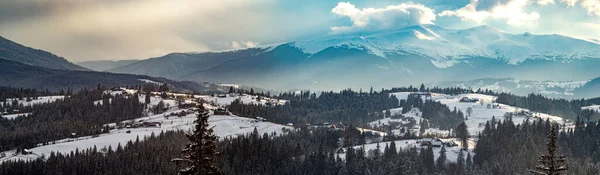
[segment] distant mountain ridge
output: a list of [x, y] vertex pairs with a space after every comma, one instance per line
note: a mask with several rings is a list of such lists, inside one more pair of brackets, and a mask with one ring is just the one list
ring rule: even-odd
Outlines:
[[86, 88], [90, 89], [94, 89], [100, 84], [107, 87], [131, 85], [140, 85], [149, 82], [165, 83], [173, 86], [174, 90], [184, 91], [207, 92], [225, 92], [228, 88], [211, 83], [201, 83], [185, 81], [175, 81], [162, 78], [158, 78], [141, 75], [120, 74], [103, 72], [85, 71], [61, 70], [33, 66], [10, 60], [0, 59], [0, 86], [11, 87], [16, 87], [33, 88], [41, 90], [47, 89], [51, 91], [56, 91], [69, 88], [76, 89]]
[[52, 69], [71, 70], [90, 70], [74, 64], [61, 57], [57, 56], [53, 54], [42, 50], [30, 48], [14, 42], [0, 36], [0, 59], [3, 59], [15, 61], [34, 66], [38, 66]]
[[257, 48], [253, 48], [249, 49], [224, 52], [187, 53], [173, 53], [160, 57], [152, 58], [135, 62], [127, 65], [125, 65], [108, 70], [110, 72], [121, 73], [125, 73], [154, 76], [157, 77], [176, 78], [199, 71], [204, 70], [231, 60], [253, 56], [265, 51], [265, 49]]
[[89, 69], [96, 71], [104, 71], [115, 68], [123, 66], [139, 61], [140, 60], [98, 60], [94, 61], [90, 61], [78, 62], [76, 64], [86, 68]]
[[332, 35], [304, 41], [291, 42], [278, 45], [231, 51], [203, 53], [175, 53], [138, 62], [110, 70], [110, 72], [138, 74], [163, 77], [180, 80], [205, 81], [224, 83], [242, 84], [273, 89], [299, 89], [332, 90], [350, 87], [354, 88], [385, 87], [445, 81], [466, 81], [476, 79], [513, 77], [520, 79], [538, 81], [585, 80], [600, 77], [600, 69], [595, 68], [600, 64], [600, 45], [594, 42], [558, 35], [510, 34], [488, 26], [483, 26], [466, 29], [447, 29], [433, 25], [418, 25], [395, 30]]

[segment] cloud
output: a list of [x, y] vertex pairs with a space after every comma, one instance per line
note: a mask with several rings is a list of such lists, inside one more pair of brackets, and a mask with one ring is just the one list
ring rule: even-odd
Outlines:
[[[532, 24], [537, 21], [540, 17], [539, 13], [535, 12], [525, 12], [525, 7], [527, 7], [531, 2], [527, 0], [510, 0], [503, 3], [497, 3], [488, 10], [478, 10], [479, 0], [472, 0], [471, 3], [455, 11], [449, 10], [444, 11], [438, 14], [440, 16], [455, 16], [461, 18], [462, 20], [473, 21], [478, 23], [482, 23], [486, 20], [491, 18], [496, 19], [501, 19], [506, 20], [506, 23], [512, 26], [519, 26], [528, 25]], [[547, 1], [542, 3], [548, 3]]]
[[542, 5], [555, 4], [555, 1], [553, 0], [538, 0], [537, 3], [537, 4]]
[[[255, 45], [259, 42], [264, 43], [282, 42], [305, 33], [292, 31], [300, 30], [304, 31], [306, 27], [317, 28], [310, 25], [302, 25], [311, 22], [315, 22], [320, 20], [301, 21], [287, 14], [282, 14], [274, 10], [280, 2], [267, 0], [261, 1], [228, 0], [214, 1], [180, 0], [174, 1], [152, 0], [140, 1], [134, 0], [80, 1], [64, 0], [21, 0], [17, 1], [0, 1], [0, 35], [14, 41], [34, 48], [43, 49], [73, 61], [101, 60], [110, 59], [141, 59], [160, 56], [174, 52], [190, 52], [215, 51], [229, 49], [231, 41], [238, 41], [240, 47], [247, 47]], [[329, 25], [322, 24], [321, 29], [324, 36], [329, 30]], [[322, 13], [327, 15], [331, 5], [323, 8]], [[239, 38], [244, 38], [249, 41], [240, 42]]]
[[593, 14], [594, 15], [600, 16], [600, 0], [584, 0], [581, 2], [581, 6], [587, 9], [589, 14]]
[[427, 24], [432, 24], [436, 17], [434, 10], [427, 7], [421, 4], [411, 3], [403, 3], [399, 5], [391, 5], [384, 8], [369, 8], [359, 9], [349, 2], [339, 2], [336, 7], [330, 11], [334, 14], [350, 18], [352, 25], [348, 26], [335, 26], [330, 28], [332, 33], [340, 33], [356, 31], [363, 31], [387, 29], [404, 27], [412, 25]]
[[247, 41], [241, 40], [240, 42], [236, 41], [232, 41], [230, 46], [232, 50], [233, 49], [237, 49], [252, 48], [256, 47], [260, 44], [257, 42], [251, 41]]
[[576, 4], [578, 0], [560, 0], [561, 3], [566, 4], [571, 7], [576, 5]]
[[589, 15], [593, 15], [600, 16], [600, 0], [560, 0], [561, 3], [565, 4], [570, 7], [575, 7], [579, 1], [579, 5], [587, 10]]

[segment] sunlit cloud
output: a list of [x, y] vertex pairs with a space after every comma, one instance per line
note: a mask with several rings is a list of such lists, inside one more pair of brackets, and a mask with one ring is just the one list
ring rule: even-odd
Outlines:
[[339, 33], [356, 31], [367, 30], [379, 30], [383, 29], [404, 27], [406, 26], [422, 24], [432, 24], [436, 17], [434, 10], [421, 4], [409, 3], [402, 3], [398, 5], [392, 5], [381, 8], [369, 8], [359, 9], [349, 2], [341, 2], [330, 11], [334, 14], [350, 18], [352, 25], [348, 26], [335, 26], [330, 28], [333, 33]]
[[540, 18], [540, 14], [536, 12], [525, 12], [525, 7], [529, 5], [530, 2], [527, 0], [511, 0], [503, 4], [498, 3], [489, 10], [478, 10], [477, 7], [480, 0], [473, 0], [472, 2], [464, 7], [454, 11], [449, 10], [439, 13], [440, 16], [456, 16], [464, 20], [474, 21], [478, 23], [483, 23], [487, 19], [491, 18], [496, 19], [502, 19], [506, 20], [506, 23], [513, 26], [518, 26], [529, 25], [535, 22]]

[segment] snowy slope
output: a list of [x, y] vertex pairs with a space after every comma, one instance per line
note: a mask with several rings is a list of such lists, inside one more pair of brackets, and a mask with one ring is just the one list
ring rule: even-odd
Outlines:
[[[102, 134], [94, 138], [90, 136], [82, 137], [74, 139], [68, 139], [58, 140], [56, 144], [41, 146], [30, 149], [35, 154], [25, 155], [11, 156], [15, 151], [7, 151], [5, 152], [8, 157], [0, 159], [0, 163], [9, 160], [30, 160], [35, 159], [42, 155], [48, 155], [52, 152], [68, 153], [77, 149], [81, 150], [93, 147], [94, 145], [99, 148], [111, 146], [114, 148], [119, 144], [123, 145], [130, 140], [134, 140], [138, 137], [142, 140], [146, 137], [154, 133], [156, 135], [163, 131], [180, 130], [188, 131], [193, 128], [197, 113], [193, 113], [182, 117], [170, 117], [167, 119], [161, 114], [135, 119], [136, 121], [141, 120], [152, 122], [161, 122], [163, 127], [148, 127], [120, 129], [115, 129], [106, 134]], [[220, 137], [225, 137], [234, 136], [251, 133], [256, 127], [260, 134], [268, 133], [269, 134], [276, 133], [283, 134], [283, 128], [290, 129], [294, 129], [291, 127], [268, 122], [259, 121], [255, 119], [233, 116], [214, 115], [209, 118], [209, 122], [216, 135]], [[175, 110], [171, 112], [178, 112], [182, 110]], [[132, 133], [125, 133], [128, 129]]]
[[592, 106], [588, 106], [582, 107], [582, 109], [593, 110], [597, 112], [600, 112], [600, 105], [590, 105]]
[[[112, 129], [109, 133], [101, 134], [96, 137], [89, 136], [52, 141], [56, 144], [45, 145], [38, 144], [38, 147], [30, 149], [34, 154], [13, 156], [15, 150], [3, 152], [8, 156], [4, 158], [0, 158], [0, 164], [5, 161], [12, 160], [32, 160], [44, 155], [48, 155], [52, 152], [68, 153], [77, 149], [81, 150], [93, 147], [95, 145], [98, 149], [110, 146], [116, 148], [118, 144], [124, 145], [127, 141], [134, 140], [139, 137], [141, 141], [146, 137], [152, 134], [158, 135], [160, 132], [176, 130], [190, 131], [195, 126], [194, 121], [198, 114], [197, 112], [191, 113], [182, 117], [172, 116], [168, 115], [183, 112], [191, 109], [179, 109], [175, 100], [169, 99], [163, 99], [157, 95], [152, 95], [149, 107], [153, 107], [162, 101], [171, 107], [163, 114], [151, 114], [148, 116], [125, 121], [123, 123], [131, 121], [157, 122], [161, 122], [161, 127], [146, 127], [132, 128]], [[270, 134], [283, 134], [287, 130], [293, 130], [294, 128], [289, 126], [248, 118], [231, 115], [212, 115], [209, 119], [210, 126], [213, 127], [215, 135], [219, 137], [233, 137], [253, 132], [255, 128], [261, 135], [265, 133]], [[116, 95], [125, 92], [132, 94], [137, 91], [131, 89], [121, 88], [118, 90], [108, 90], [104, 93]], [[241, 97], [243, 101], [257, 103], [261, 103], [251, 99], [251, 95], [246, 98]], [[209, 104], [203, 104], [208, 109], [215, 109], [219, 107]], [[145, 95], [139, 95], [140, 102], [145, 102]], [[180, 96], [190, 96], [186, 94], [175, 94], [169, 93], [169, 95]], [[108, 123], [104, 125], [113, 127], [117, 125], [116, 123]], [[199, 96], [197, 95], [193, 98], [207, 98], [211, 96]], [[190, 99], [186, 99], [185, 103], [196, 103]], [[17, 117], [16, 114], [2, 117]], [[226, 105], [230, 103], [218, 103], [221, 105]], [[102, 103], [102, 101], [98, 101], [95, 103]], [[153, 94], [159, 94], [154, 91]], [[233, 98], [227, 101], [233, 101]], [[130, 131], [130, 133], [125, 132]]]
[[[503, 120], [506, 113], [518, 113], [523, 112], [530, 113], [532, 117], [524, 116], [513, 116], [513, 121], [517, 124], [522, 123], [527, 119], [533, 120], [538, 118], [544, 120], [548, 119], [553, 122], [564, 124], [568, 127], [572, 127], [572, 121], [563, 119], [563, 118], [543, 113], [533, 112], [527, 109], [520, 108], [502, 104], [494, 103], [497, 97], [488, 95], [478, 94], [462, 94], [454, 96], [440, 94], [432, 96], [432, 99], [446, 105], [452, 110], [456, 107], [459, 110], [463, 112], [468, 119], [464, 121], [467, 125], [470, 135], [475, 136], [484, 129], [484, 124], [494, 118], [497, 120]], [[402, 123], [404, 122], [400, 119], [383, 118], [369, 123], [370, 126], [375, 127], [379, 127], [394, 122]], [[416, 127], [420, 129], [420, 125], [419, 121], [423, 119], [422, 114], [418, 109], [412, 108], [414, 109], [403, 115], [406, 117], [410, 117], [416, 119]], [[451, 131], [438, 130], [434, 128], [430, 128], [425, 131], [428, 133], [436, 133], [446, 135]], [[462, 97], [475, 98], [481, 100], [477, 103], [459, 102]], [[411, 92], [400, 92], [398, 93], [394, 93], [399, 100], [407, 98], [402, 94], [408, 94]], [[402, 108], [397, 108], [389, 110], [395, 115]], [[469, 107], [473, 110], [472, 114], [468, 117], [466, 112]], [[411, 129], [411, 133], [419, 134], [419, 129]], [[488, 108], [488, 106], [498, 105], [500, 108]], [[399, 134], [397, 130], [392, 130], [395, 134]]]
[[1, 115], [0, 117], [4, 118], [9, 119], [9, 120], [14, 119], [18, 117], [21, 117], [30, 115], [32, 113], [20, 113], [18, 114], [13, 114], [5, 115]]
[[360, 33], [329, 36], [306, 41], [298, 41], [290, 44], [311, 55], [330, 47], [340, 47], [357, 48], [381, 57], [394, 54], [414, 54], [426, 56], [432, 58], [432, 63], [438, 67], [443, 68], [452, 66], [463, 58], [483, 57], [501, 59], [511, 64], [517, 64], [529, 59], [537, 59], [567, 61], [574, 59], [591, 58], [600, 58], [600, 45], [589, 41], [558, 35], [535, 35], [530, 33], [520, 34], [513, 34], [504, 32], [489, 26], [482, 26], [466, 29], [447, 29], [433, 25], [419, 25], [396, 30], [373, 33]]
[[474, 89], [491, 90], [495, 92], [500, 92], [511, 93], [519, 95], [526, 95], [531, 93], [542, 94], [551, 97], [566, 98], [570, 99], [575, 97], [574, 91], [590, 81], [549, 81], [551, 80], [544, 81], [522, 80], [511, 78], [501, 78], [497, 79], [493, 78], [485, 78], [483, 79], [479, 79], [464, 81], [446, 81], [428, 84], [427, 86], [446, 87], [458, 87], [466, 89]]
[[249, 104], [259, 104], [264, 105], [268, 103], [275, 105], [283, 105], [288, 102], [287, 100], [275, 99], [265, 97], [261, 97], [260, 101], [258, 101], [258, 96], [245, 94], [232, 96], [231, 94], [222, 94], [226, 96], [226, 97], [211, 96], [205, 95], [200, 96], [196, 96], [196, 98], [201, 98], [205, 100], [206, 101], [221, 105], [221, 106], [225, 106], [230, 104], [237, 99], [239, 99], [242, 103]]
[[[19, 103], [17, 104], [22, 104], [25, 106], [29, 106], [35, 104], [47, 103], [51, 103], [59, 99], [63, 99], [65, 97], [63, 96], [40, 96], [42, 97], [38, 97], [38, 99], [33, 99], [27, 103], [26, 98], [23, 98], [23, 100], [21, 100], [14, 98], [10, 99], [6, 99], [7, 103], [13, 103], [11, 102], [16, 101]], [[0, 105], [1, 107], [2, 103], [0, 103]]]
[[[446, 105], [451, 109], [455, 107], [466, 115], [466, 110], [470, 107], [474, 110], [465, 122], [471, 135], [475, 135], [483, 130], [483, 126], [485, 122], [490, 121], [493, 117], [498, 120], [504, 120], [504, 114], [511, 112], [517, 112], [524, 111], [531, 112], [532, 116], [531, 120], [538, 118], [545, 120], [548, 119], [553, 122], [570, 125], [570, 121], [564, 120], [563, 118], [543, 113], [532, 112], [530, 110], [511, 106], [503, 104], [498, 104], [500, 108], [493, 109], [495, 108], [487, 109], [488, 104], [493, 105], [495, 100], [497, 97], [488, 95], [478, 94], [463, 94], [452, 97], [454, 98], [445, 98], [436, 100]], [[482, 103], [470, 103], [458, 102], [463, 97], [474, 98], [478, 98]], [[522, 123], [529, 117], [519, 116], [513, 116], [513, 121], [517, 124]]]
[[[449, 141], [453, 141], [458, 144], [458, 146], [452, 147], [446, 147], [447, 162], [456, 162], [459, 152], [462, 147], [460, 141], [453, 139], [440, 139], [445, 142]], [[412, 148], [417, 148], [417, 151], [420, 151], [420, 148], [426, 148], [424, 145], [423, 147], [418, 143], [419, 139], [410, 139], [408, 140], [398, 140], [394, 141], [396, 146], [396, 150]], [[369, 144], [354, 146], [352, 147], [355, 149], [365, 148], [365, 154], [368, 154], [369, 151], [373, 151], [377, 149], [377, 143], [373, 143]], [[469, 148], [468, 152], [474, 157], [473, 148], [475, 147], [476, 141], [475, 139], [469, 139], [468, 144], [469, 144]], [[383, 150], [386, 146], [391, 144], [391, 140], [386, 142], [379, 142], [380, 150], [380, 154], [383, 154]], [[434, 147], [433, 149], [434, 157], [434, 161], [439, 157], [441, 148]], [[341, 158], [345, 159], [345, 153], [336, 154]], [[463, 152], [466, 159], [467, 152]], [[348, 150], [345, 147], [344, 150]]]

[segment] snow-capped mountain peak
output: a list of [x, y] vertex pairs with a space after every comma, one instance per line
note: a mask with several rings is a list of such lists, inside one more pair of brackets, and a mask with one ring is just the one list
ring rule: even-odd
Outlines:
[[413, 54], [425, 56], [431, 58], [434, 65], [438, 67], [449, 67], [459, 62], [464, 58], [483, 57], [503, 60], [510, 64], [519, 64], [528, 59], [534, 59], [553, 60], [567, 62], [573, 59], [594, 58], [600, 58], [600, 45], [595, 42], [558, 35], [537, 35], [529, 33], [519, 34], [511, 34], [486, 25], [465, 29], [448, 29], [433, 25], [417, 25], [395, 30], [367, 33], [361, 33], [329, 36], [310, 40], [294, 42], [290, 44], [309, 54], [314, 54], [330, 47], [344, 47], [360, 49], [377, 56], [384, 57], [396, 54]]

